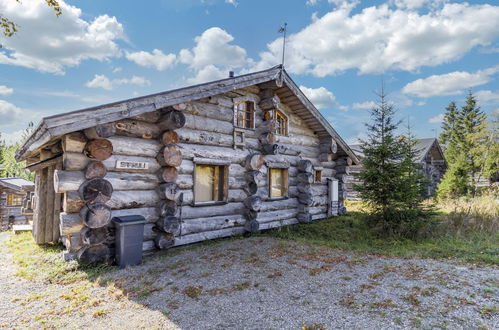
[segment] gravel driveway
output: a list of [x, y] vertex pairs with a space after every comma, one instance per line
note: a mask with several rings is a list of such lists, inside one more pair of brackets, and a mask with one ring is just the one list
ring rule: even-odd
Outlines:
[[[266, 329], [395, 328], [499, 328], [499, 269], [491, 267], [480, 267], [443, 261], [404, 259], [346, 253], [316, 246], [267, 238], [254, 237], [245, 239], [227, 240], [212, 244], [172, 250], [158, 256], [147, 258], [143, 265], [106, 274], [100, 281], [85, 289], [86, 294], [101, 300], [96, 307], [88, 303], [77, 311], [66, 315], [46, 315], [48, 324], [58, 327], [128, 328], [237, 329]], [[39, 324], [34, 316], [59, 304], [68, 303], [64, 295], [79, 288], [25, 282], [12, 276], [12, 267], [3, 252], [0, 258], [0, 269], [8, 268], [0, 274], [2, 295], [0, 299], [0, 326], [9, 327], [16, 325], [22, 327]], [[28, 300], [39, 293], [45, 298]], [[97, 316], [99, 309], [107, 312]]]

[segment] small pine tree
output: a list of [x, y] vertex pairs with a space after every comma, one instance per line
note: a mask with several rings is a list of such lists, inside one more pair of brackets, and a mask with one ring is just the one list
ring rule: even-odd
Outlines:
[[380, 234], [390, 236], [405, 236], [412, 235], [415, 231], [411, 229], [409, 234], [408, 228], [416, 228], [420, 214], [421, 196], [421, 173], [415, 164], [416, 152], [414, 148], [415, 142], [412, 136], [404, 138], [396, 133], [399, 123], [394, 119], [395, 113], [394, 107], [387, 100], [383, 89], [379, 96], [380, 100], [377, 106], [371, 110], [372, 123], [367, 123], [368, 139], [362, 142], [363, 157], [363, 169], [359, 174], [359, 179], [364, 183], [355, 187], [362, 199], [368, 203], [372, 211], [369, 222]]

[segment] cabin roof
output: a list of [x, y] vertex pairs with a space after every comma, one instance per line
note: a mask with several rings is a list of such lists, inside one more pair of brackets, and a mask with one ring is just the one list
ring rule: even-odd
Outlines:
[[26, 190], [26, 186], [27, 187], [35, 186], [33, 182], [22, 178], [13, 177], [11, 178], [0, 178], [0, 186], [19, 191]]
[[[415, 147], [416, 151], [416, 162], [421, 163], [425, 162], [425, 158], [430, 151], [433, 146], [436, 146], [443, 160], [445, 160], [443, 153], [437, 139], [435, 138], [423, 138], [421, 139], [417, 139], [417, 143]], [[359, 158], [363, 158], [364, 154], [362, 150], [361, 144], [352, 144], [349, 145], [351, 149]]]
[[180, 103], [216, 95], [246, 87], [273, 81], [277, 83], [276, 93], [284, 103], [289, 104], [290, 108], [300, 116], [319, 137], [332, 137], [338, 144], [341, 152], [351, 157], [354, 163], [358, 163], [358, 159], [355, 154], [329, 123], [298, 87], [282, 67], [278, 65], [269, 69], [261, 71], [163, 92], [102, 105], [47, 117], [43, 118], [40, 123], [16, 154], [16, 160], [23, 160], [35, 154], [43, 147], [50, 144], [65, 134], [89, 128], [97, 125], [115, 121], [153, 111]]

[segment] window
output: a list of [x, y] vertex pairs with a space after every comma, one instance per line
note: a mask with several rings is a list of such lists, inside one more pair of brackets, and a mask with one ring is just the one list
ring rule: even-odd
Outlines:
[[274, 198], [287, 197], [288, 191], [288, 168], [269, 168], [269, 197]]
[[322, 171], [320, 170], [315, 170], [314, 175], [314, 180], [316, 183], [320, 183], [322, 179]]
[[195, 169], [194, 199], [194, 203], [223, 202], [227, 200], [228, 184], [228, 166], [218, 165], [196, 164]]
[[7, 196], [7, 206], [20, 206], [22, 205], [22, 201], [23, 197], [21, 195], [9, 194]]
[[253, 102], [247, 101], [242, 102], [236, 102], [234, 106], [235, 124], [236, 126], [241, 128], [254, 129], [254, 106]]
[[286, 116], [281, 112], [277, 110], [275, 112], [276, 127], [275, 125], [275, 133], [281, 135], [287, 135], [288, 133], [288, 124]]

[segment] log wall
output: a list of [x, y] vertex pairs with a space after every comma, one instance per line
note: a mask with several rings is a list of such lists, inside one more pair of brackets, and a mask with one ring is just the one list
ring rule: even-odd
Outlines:
[[[111, 217], [130, 214], [143, 215], [147, 221], [144, 236], [143, 250], [161, 249], [194, 242], [302, 222], [303, 223], [327, 217], [331, 207], [328, 196], [328, 180], [340, 180], [348, 166], [347, 158], [331, 160], [336, 152], [336, 145], [332, 139], [322, 140], [270, 90], [242, 90], [160, 109], [148, 116], [127, 119], [63, 136], [62, 168], [53, 174], [55, 193], [63, 194], [60, 230], [70, 258], [77, 257], [89, 261], [106, 258], [113, 249], [114, 231], [109, 221]], [[214, 160], [228, 165], [229, 173], [227, 185], [228, 196], [225, 202], [201, 206], [193, 204], [194, 174], [195, 161], [200, 158]], [[268, 169], [273, 167], [287, 167], [289, 179], [288, 195], [284, 198], [274, 199], [269, 197]], [[255, 129], [234, 129], [233, 103], [242, 100], [254, 102], [255, 116]], [[288, 117], [288, 136], [275, 135], [272, 130], [275, 124], [266, 114], [277, 108]], [[119, 167], [120, 161], [132, 164], [147, 164], [146, 167]], [[322, 173], [320, 182], [315, 182], [314, 172], [318, 168]], [[244, 135], [243, 143], [234, 143], [236, 133]], [[98, 217], [89, 217], [94, 208], [100, 212]]]

